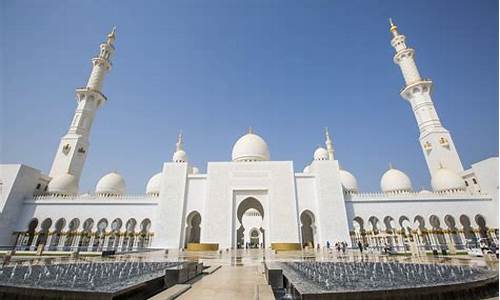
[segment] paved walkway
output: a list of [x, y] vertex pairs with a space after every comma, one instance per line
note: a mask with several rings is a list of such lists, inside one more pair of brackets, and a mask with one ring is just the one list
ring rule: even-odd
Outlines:
[[256, 297], [257, 285], [262, 284], [266, 284], [265, 277], [261, 271], [261, 267], [255, 265], [253, 266], [243, 266], [225, 265], [212, 274], [204, 277], [200, 280], [192, 285], [192, 288], [178, 298], [176, 299], [186, 300], [197, 299], [201, 300], [208, 299], [250, 299], [254, 300]]

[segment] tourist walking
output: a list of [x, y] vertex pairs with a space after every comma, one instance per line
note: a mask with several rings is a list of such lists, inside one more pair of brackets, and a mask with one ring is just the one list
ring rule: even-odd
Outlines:
[[363, 246], [361, 242], [362, 241], [358, 241], [358, 244], [357, 244], [361, 254], [363, 253]]

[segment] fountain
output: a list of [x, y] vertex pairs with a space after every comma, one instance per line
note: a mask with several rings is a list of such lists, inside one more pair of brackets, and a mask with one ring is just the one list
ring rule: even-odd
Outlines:
[[498, 295], [498, 272], [483, 268], [457, 265], [412, 263], [355, 261], [351, 262], [329, 262], [301, 261], [299, 262], [289, 262], [275, 263], [271, 266], [266, 265], [267, 273], [275, 272], [267, 277], [276, 277], [275, 271], [279, 268], [282, 273], [282, 282], [277, 284], [275, 278], [269, 282], [277, 290], [283, 290], [277, 295], [283, 295], [282, 299], [341, 299], [345, 300], [356, 299], [433, 299], [481, 299], [481, 297]]
[[49, 299], [62, 299], [67, 296], [73, 299], [144, 299], [146, 294], [151, 294], [166, 287], [167, 281], [171, 284], [176, 284], [169, 277], [170, 271], [178, 272], [183, 269], [190, 270], [193, 263], [169, 262], [119, 261], [108, 262], [104, 261], [94, 262], [83, 262], [65, 263], [42, 265], [28, 263], [10, 266], [0, 266], [0, 299], [8, 299], [18, 297], [15, 299], [34, 299], [38, 298]]

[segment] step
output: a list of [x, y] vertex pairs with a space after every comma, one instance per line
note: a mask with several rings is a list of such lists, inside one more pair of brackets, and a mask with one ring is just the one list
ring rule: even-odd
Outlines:
[[213, 273], [220, 268], [221, 268], [221, 265], [215, 265], [213, 266], [209, 266], [209, 267], [204, 269], [202, 272], [202, 274], [211, 274]]
[[177, 284], [173, 286], [147, 299], [150, 300], [170, 300], [174, 299], [178, 297], [186, 291], [190, 289], [192, 285], [188, 284]]
[[266, 284], [258, 284], [257, 287], [257, 300], [275, 300], [274, 294], [272, 289], [270, 285]]

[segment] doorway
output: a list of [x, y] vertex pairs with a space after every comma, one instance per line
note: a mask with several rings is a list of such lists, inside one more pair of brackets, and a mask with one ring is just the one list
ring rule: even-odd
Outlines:
[[257, 199], [250, 197], [242, 201], [238, 206], [236, 211], [235, 234], [235, 238], [233, 242], [233, 247], [237, 249], [250, 248], [265, 248], [265, 231], [263, 223], [264, 217], [264, 209], [261, 203]]

